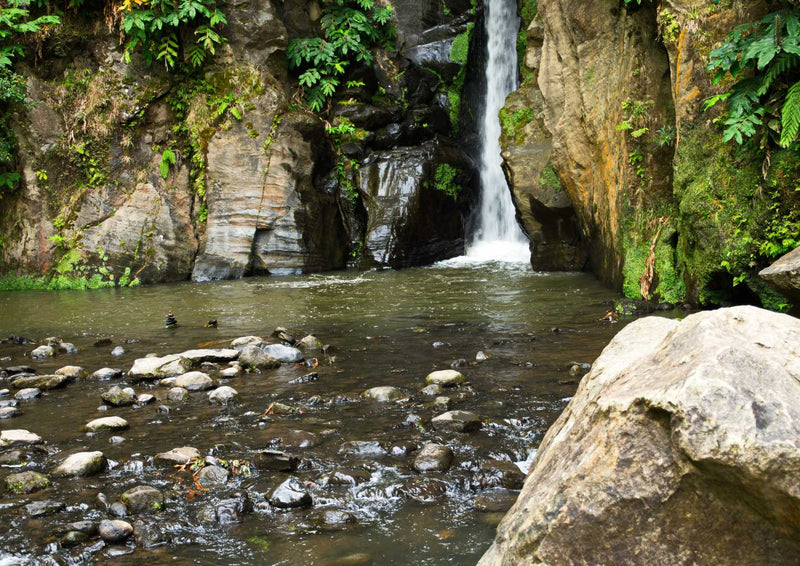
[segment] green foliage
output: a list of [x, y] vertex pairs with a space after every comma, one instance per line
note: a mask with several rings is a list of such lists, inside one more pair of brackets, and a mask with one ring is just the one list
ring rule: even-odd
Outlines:
[[456, 36], [451, 46], [450, 53], [450, 60], [461, 65], [465, 65], [467, 61], [470, 41], [474, 27], [474, 23], [469, 23], [466, 30], [460, 34]]
[[170, 166], [176, 164], [176, 157], [175, 152], [171, 149], [167, 149], [162, 152], [161, 157], [160, 166], [159, 164], [160, 173], [163, 179], [166, 180], [169, 174]]
[[[163, 63], [168, 70], [183, 66], [187, 61], [190, 67], [200, 67], [209, 55], [215, 54], [216, 48], [226, 41], [219, 33], [221, 27], [227, 23], [225, 16], [218, 8], [215, 0], [125, 0], [119, 9], [122, 15], [119, 26], [127, 40], [124, 51], [123, 57], [126, 62], [130, 62], [132, 52], [141, 51], [145, 61], [149, 66], [154, 60]], [[184, 38], [191, 36], [195, 40], [188, 45], [184, 45]]]
[[795, 143], [800, 128], [800, 7], [772, 12], [757, 22], [736, 27], [720, 47], [710, 52], [707, 70], [714, 73], [714, 84], [730, 79], [734, 82], [726, 92], [708, 99], [704, 105], [707, 110], [723, 100], [726, 104], [726, 114], [721, 120], [724, 126], [723, 140], [743, 144], [748, 138], [757, 138], [761, 149], [775, 144], [785, 148]]
[[499, 111], [499, 118], [503, 136], [513, 141], [517, 144], [524, 143], [524, 127], [534, 119], [534, 114], [532, 109], [528, 108], [521, 108], [511, 111], [504, 107]]
[[462, 187], [456, 180], [461, 174], [460, 170], [448, 164], [444, 163], [438, 165], [435, 171], [433, 187], [449, 196], [456, 202]]
[[289, 67], [299, 73], [298, 80], [306, 102], [311, 110], [320, 111], [335, 92], [349, 66], [354, 63], [370, 65], [374, 58], [370, 50], [376, 46], [391, 48], [397, 30], [391, 22], [392, 8], [379, 6], [374, 0], [323, 0], [321, 23], [322, 37], [292, 39], [289, 43], [286, 54]]
[[524, 62], [527, 46], [527, 30], [536, 15], [538, 11], [538, 0], [518, 0], [518, 12], [521, 20], [516, 43], [518, 65], [523, 76], [525, 75]]

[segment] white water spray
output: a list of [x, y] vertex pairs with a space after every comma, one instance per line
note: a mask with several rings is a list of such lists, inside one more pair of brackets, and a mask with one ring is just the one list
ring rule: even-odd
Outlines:
[[515, 0], [486, 0], [486, 21], [488, 48], [488, 57], [486, 67], [486, 79], [487, 89], [481, 135], [483, 144], [481, 156], [481, 203], [475, 231], [467, 248], [467, 258], [487, 261], [526, 262], [530, 260], [528, 241], [515, 219], [515, 210], [507, 183], [501, 165], [502, 161], [499, 140], [501, 132], [498, 116], [508, 94], [517, 88], [517, 66], [516, 39], [519, 26]]

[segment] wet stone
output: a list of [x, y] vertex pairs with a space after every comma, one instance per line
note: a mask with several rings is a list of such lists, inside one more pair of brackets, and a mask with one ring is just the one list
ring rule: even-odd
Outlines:
[[165, 542], [163, 533], [158, 524], [150, 521], [136, 520], [133, 524], [134, 536], [138, 546], [148, 549], [159, 545]]
[[438, 384], [432, 384], [428, 385], [420, 390], [420, 394], [427, 396], [436, 396], [440, 395], [443, 391], [443, 387]]
[[4, 369], [5, 373], [9, 376], [20, 374], [35, 374], [35, 369], [29, 366], [11, 366], [13, 367], [8, 367]]
[[89, 540], [90, 536], [85, 533], [80, 531], [69, 531], [63, 536], [59, 539], [60, 545], [64, 548], [71, 548], [79, 545]]
[[12, 383], [12, 387], [16, 389], [37, 388], [43, 390], [50, 390], [59, 388], [64, 386], [70, 382], [71, 378], [63, 375], [42, 375], [40, 376], [36, 376], [22, 377], [16, 380]]
[[170, 465], [182, 465], [187, 463], [191, 460], [200, 457], [200, 453], [195, 447], [177, 447], [169, 451], [157, 454], [155, 457], [155, 461]]
[[435, 398], [433, 404], [433, 408], [437, 410], [446, 410], [450, 409], [452, 405], [452, 401], [449, 397], [445, 396], [440, 396]]
[[121, 436], [111, 436], [109, 439], [109, 444], [115, 445], [118, 444], [125, 442], [125, 438]]
[[267, 471], [278, 471], [289, 472], [297, 469], [299, 462], [299, 458], [281, 451], [265, 450], [254, 453], [253, 461], [257, 469]]
[[275, 359], [283, 363], [296, 363], [303, 360], [303, 354], [299, 349], [281, 344], [263, 344], [263, 343], [258, 346], [266, 355]]
[[24, 429], [0, 430], [0, 448], [10, 447], [41, 444], [44, 442], [41, 437]]
[[129, 515], [129, 511], [127, 507], [123, 503], [119, 502], [115, 502], [109, 507], [108, 511], [111, 516], [121, 518], [125, 517]]
[[318, 373], [312, 372], [314, 373], [309, 373], [294, 379], [290, 380], [288, 383], [292, 385], [296, 385], [310, 383], [317, 381], [319, 377]]
[[127, 429], [129, 425], [125, 419], [117, 416], [112, 416], [110, 417], [104, 417], [92, 420], [85, 425], [84, 429], [89, 432], [115, 431]]
[[89, 379], [95, 381], [106, 381], [123, 378], [125, 372], [121, 369], [104, 367], [104, 368], [99, 369], [89, 375]]
[[263, 342], [263, 338], [256, 336], [245, 336], [234, 339], [230, 344], [230, 348], [239, 350], [243, 349], [246, 345], [257, 344]]
[[448, 370], [442, 370], [433, 372], [427, 375], [426, 382], [428, 385], [437, 384], [443, 387], [453, 387], [464, 383], [466, 379], [461, 373], [455, 370], [450, 369]]
[[242, 348], [239, 359], [239, 363], [242, 367], [256, 369], [272, 369], [280, 366], [280, 361], [264, 352], [264, 351], [254, 344], [248, 344]]
[[424, 473], [427, 472], [443, 472], [449, 469], [452, 464], [454, 457], [452, 450], [448, 447], [440, 444], [428, 443], [419, 452], [414, 460], [413, 467], [416, 471]]
[[63, 510], [66, 506], [63, 502], [48, 500], [43, 500], [30, 503], [25, 507], [28, 516], [34, 518], [46, 516], [55, 514]]
[[28, 494], [43, 490], [50, 486], [50, 482], [48, 478], [42, 474], [32, 471], [27, 471], [9, 475], [5, 478], [6, 488], [9, 492], [16, 494]]
[[70, 366], [65, 366], [53, 372], [57, 375], [61, 375], [65, 376], [71, 380], [76, 380], [84, 378], [86, 375], [86, 370], [82, 366], [68, 365]]
[[125, 491], [120, 497], [120, 502], [127, 506], [128, 510], [134, 514], [160, 511], [163, 507], [165, 499], [162, 493], [157, 489], [151, 486], [145, 485], [140, 485]]
[[405, 482], [398, 488], [398, 493], [407, 498], [419, 503], [431, 503], [446, 495], [447, 488], [447, 484], [442, 481], [431, 479], [416, 478]]
[[136, 404], [143, 406], [151, 403], [155, 401], [156, 397], [151, 394], [144, 393], [137, 395], [136, 400]]
[[478, 362], [482, 362], [488, 360], [490, 356], [482, 351], [478, 351], [476, 355], [476, 361]]
[[308, 335], [303, 338], [297, 343], [297, 347], [303, 350], [308, 351], [317, 351], [323, 349], [323, 344], [319, 339], [312, 335]]
[[108, 462], [102, 452], [98, 451], [80, 452], [71, 455], [64, 459], [61, 464], [52, 471], [52, 475], [56, 477], [83, 476], [87, 476], [96, 474], [106, 469]]
[[311, 496], [296, 478], [289, 478], [274, 490], [269, 499], [271, 505], [278, 508], [287, 508], [308, 507], [313, 504], [313, 500]]
[[15, 399], [23, 401], [34, 399], [41, 396], [41, 390], [37, 388], [25, 388], [18, 391], [15, 395]]
[[387, 386], [381, 386], [379, 387], [375, 387], [367, 390], [362, 393], [363, 398], [374, 401], [384, 403], [390, 402], [405, 398], [406, 396], [401, 390], [395, 387]]
[[169, 356], [159, 357], [148, 357], [136, 359], [132, 367], [128, 372], [128, 377], [133, 380], [152, 380], [162, 378], [178, 376], [187, 372], [191, 369], [192, 362], [188, 359], [174, 354]]
[[198, 482], [205, 488], [208, 488], [223, 485], [227, 482], [229, 474], [228, 470], [220, 466], [210, 465], [206, 465], [201, 469], [197, 475]]
[[22, 414], [22, 411], [17, 408], [12, 406], [7, 406], [9, 407], [4, 407], [0, 408], [0, 419], [7, 419], [16, 417]]
[[34, 349], [30, 354], [32, 359], [43, 359], [55, 356], [56, 352], [55, 348], [51, 346], [47, 345], [43, 345]]
[[243, 496], [223, 500], [217, 503], [214, 509], [214, 515], [216, 522], [222, 525], [240, 523], [244, 519], [243, 515], [252, 512], [253, 508], [252, 502], [246, 494], [241, 495]]
[[364, 457], [365, 456], [384, 456], [387, 452], [378, 441], [350, 441], [340, 444], [339, 454]]
[[509, 510], [516, 501], [518, 493], [501, 489], [493, 489], [485, 492], [475, 498], [474, 506], [477, 511], [488, 513], [495, 513], [499, 512], [503, 513]]
[[208, 399], [211, 404], [226, 405], [233, 402], [238, 395], [237, 391], [231, 387], [227, 386], [222, 386], [208, 393]]
[[219, 371], [219, 377], [227, 379], [239, 377], [242, 372], [241, 366], [237, 363], [236, 365], [232, 365]]
[[104, 541], [114, 543], [123, 541], [129, 538], [133, 533], [133, 528], [128, 522], [120, 520], [104, 520], [100, 522], [98, 530], [100, 536]]
[[513, 490], [521, 490], [525, 480], [525, 476], [517, 466], [511, 462], [496, 460], [487, 460], [481, 464], [480, 469], [470, 477], [470, 486], [474, 489], [484, 490], [489, 488], [500, 487]]
[[101, 396], [102, 400], [111, 405], [116, 407], [132, 405], [136, 402], [136, 398], [134, 390], [131, 388], [126, 388], [124, 389], [118, 386], [115, 386], [110, 389], [102, 393]]
[[354, 524], [358, 522], [357, 518], [352, 512], [336, 509], [325, 509], [320, 515], [320, 520], [322, 524], [329, 525], [338, 526]]
[[335, 486], [350, 486], [359, 485], [370, 481], [372, 475], [367, 470], [359, 469], [337, 469], [327, 476], [327, 477], [323, 483]]
[[169, 389], [167, 393], [167, 400], [171, 402], [183, 402], [188, 400], [190, 396], [189, 391], [181, 387], [176, 386]]
[[0, 465], [11, 465], [18, 464], [25, 460], [26, 456], [24, 451], [18, 450], [10, 450], [8, 451], [0, 452]]
[[116, 346], [116, 347], [112, 349], [111, 354], [113, 356], [118, 357], [123, 355], [126, 353], [124, 348], [121, 346]]
[[451, 411], [435, 417], [431, 420], [432, 427], [438, 431], [461, 433], [473, 432], [481, 428], [482, 423], [479, 415], [465, 411]]
[[58, 346], [59, 351], [63, 352], [67, 354], [74, 354], [78, 353], [78, 349], [76, 348], [74, 344], [67, 342], [61, 342]]
[[82, 532], [90, 536], [95, 536], [98, 531], [98, 523], [91, 521], [88, 520], [84, 521], [79, 521], [71, 523], [66, 527], [72, 531]]
[[191, 392], [204, 391], [213, 388], [213, 382], [207, 374], [197, 371], [189, 372], [176, 377], [175, 386], [183, 388]]

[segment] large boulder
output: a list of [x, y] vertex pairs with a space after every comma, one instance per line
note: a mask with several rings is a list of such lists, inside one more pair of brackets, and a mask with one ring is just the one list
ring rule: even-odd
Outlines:
[[796, 310], [800, 310], [800, 245], [792, 251], [784, 255], [768, 267], [759, 272], [759, 276], [785, 296], [793, 303]]
[[498, 527], [497, 538], [478, 564], [484, 566], [516, 563], [559, 565], [591, 562], [606, 564], [796, 564], [800, 551], [800, 493], [796, 479], [800, 476], [800, 408], [800, 320], [751, 307], [738, 307], [692, 315], [681, 322], [655, 317], [638, 320], [621, 331], [604, 350], [568, 406], [544, 438], [518, 501]]

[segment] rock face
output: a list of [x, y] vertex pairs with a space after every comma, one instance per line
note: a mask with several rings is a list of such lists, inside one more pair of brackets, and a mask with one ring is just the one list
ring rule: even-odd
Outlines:
[[579, 386], [578, 392], [544, 438], [518, 501], [500, 524], [495, 542], [480, 562], [481, 566], [524, 563], [553, 565], [583, 563], [588, 555], [597, 563], [620, 564], [793, 564], [800, 552], [800, 519], [796, 478], [800, 472], [800, 367], [797, 348], [800, 338], [800, 320], [747, 306], [694, 314], [681, 322], [657, 318], [644, 318], [629, 325], [612, 340]]
[[794, 304], [796, 310], [800, 309], [800, 246], [783, 256], [771, 265], [759, 272], [759, 276], [775, 288]]

